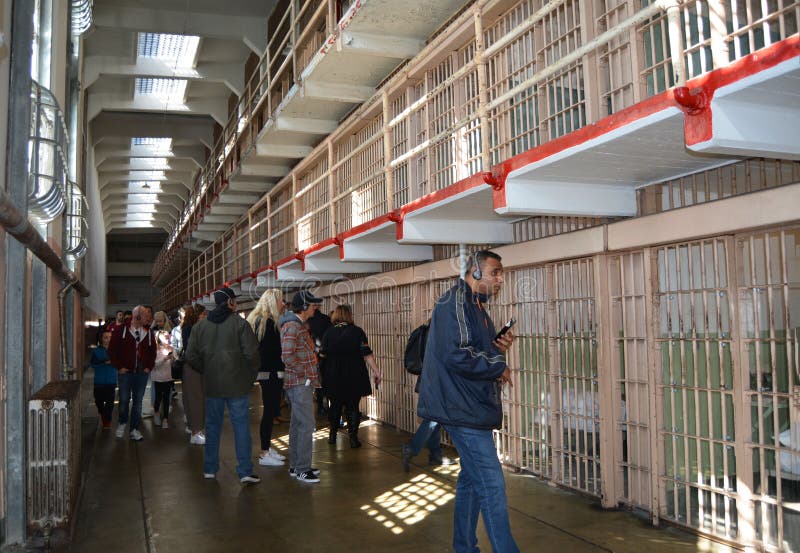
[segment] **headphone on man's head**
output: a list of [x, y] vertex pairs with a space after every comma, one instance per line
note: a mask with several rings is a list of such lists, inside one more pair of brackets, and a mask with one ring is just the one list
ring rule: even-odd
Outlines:
[[472, 277], [476, 280], [482, 280], [482, 272], [480, 268], [478, 257], [478, 252], [477, 251], [473, 253], [474, 269], [472, 273]]

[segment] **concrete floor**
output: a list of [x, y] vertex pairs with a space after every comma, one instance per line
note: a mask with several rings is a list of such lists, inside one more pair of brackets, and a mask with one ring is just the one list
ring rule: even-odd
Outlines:
[[[314, 464], [322, 470], [320, 484], [303, 484], [289, 477], [286, 467], [255, 467], [263, 482], [245, 488], [236, 479], [231, 426], [226, 419], [220, 453], [222, 463], [217, 480], [207, 481], [202, 478], [202, 447], [188, 445], [178, 399], [170, 429], [154, 429], [151, 417], [143, 421], [144, 442], [115, 439], [112, 430], [102, 430], [93, 423], [91, 389], [84, 392], [84, 456], [87, 473], [71, 552], [94, 553], [273, 551], [310, 553], [364, 551], [372, 553], [451, 552], [453, 496], [458, 467], [431, 467], [415, 464], [408, 475], [401, 470], [399, 451], [408, 434], [369, 421], [361, 424], [362, 449], [350, 450], [346, 435], [341, 432], [336, 446], [328, 445], [325, 423], [315, 435]], [[656, 529], [628, 512], [604, 511], [587, 499], [547, 485], [528, 475], [506, 473], [512, 529], [522, 552], [681, 552], [733, 550], [675, 529]], [[255, 452], [257, 456], [260, 395], [255, 386], [251, 399], [251, 427]], [[273, 442], [277, 450], [286, 453], [288, 424], [276, 425]], [[481, 551], [492, 551], [481, 524], [478, 529]], [[428, 459], [424, 452], [415, 459], [421, 464]]]

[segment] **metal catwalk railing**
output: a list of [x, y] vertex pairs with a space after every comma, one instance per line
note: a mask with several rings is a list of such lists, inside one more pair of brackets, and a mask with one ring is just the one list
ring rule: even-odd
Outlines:
[[[418, 56], [355, 112], [210, 247], [192, 261], [189, 267], [190, 280], [179, 298], [180, 303], [285, 258], [324, 239], [329, 238], [520, 153], [564, 135], [671, 87], [674, 82], [667, 21], [682, 39], [686, 77], [695, 76], [796, 33], [800, 2], [769, 3], [763, 12], [761, 2], [718, 3], [695, 0], [680, 4], [680, 17], [670, 19], [660, 8], [631, 1], [605, 4], [605, 11], [578, 1], [542, 2], [527, 0], [502, 9], [498, 2], [479, 3], [461, 15]], [[276, 70], [272, 59], [257, 82], [252, 80], [199, 180], [189, 203], [196, 211], [184, 214], [180, 231], [187, 235], [221, 189], [275, 106], [280, 80], [271, 74], [302, 66], [296, 47]], [[155, 262], [154, 280], [174, 262], [174, 250], [183, 246], [172, 238]], [[301, 11], [316, 21], [329, 17], [319, 4], [302, 3]], [[574, 52], [582, 47], [585, 54], [575, 57]]]

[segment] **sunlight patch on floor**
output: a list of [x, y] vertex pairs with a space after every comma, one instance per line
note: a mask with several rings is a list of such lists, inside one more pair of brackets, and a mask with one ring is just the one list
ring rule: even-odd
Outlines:
[[375, 498], [374, 503], [362, 505], [361, 510], [393, 533], [400, 534], [404, 531], [404, 527], [415, 524], [423, 520], [431, 513], [454, 499], [455, 495], [455, 489], [453, 485], [438, 479], [429, 474], [425, 473], [414, 477], [409, 481], [399, 485]]

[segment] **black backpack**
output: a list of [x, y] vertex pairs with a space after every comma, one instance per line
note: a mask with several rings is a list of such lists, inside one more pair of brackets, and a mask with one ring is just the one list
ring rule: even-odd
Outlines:
[[404, 366], [407, 371], [414, 375], [420, 375], [422, 371], [423, 361], [429, 328], [429, 324], [423, 324], [412, 331], [407, 342], [404, 354]]

